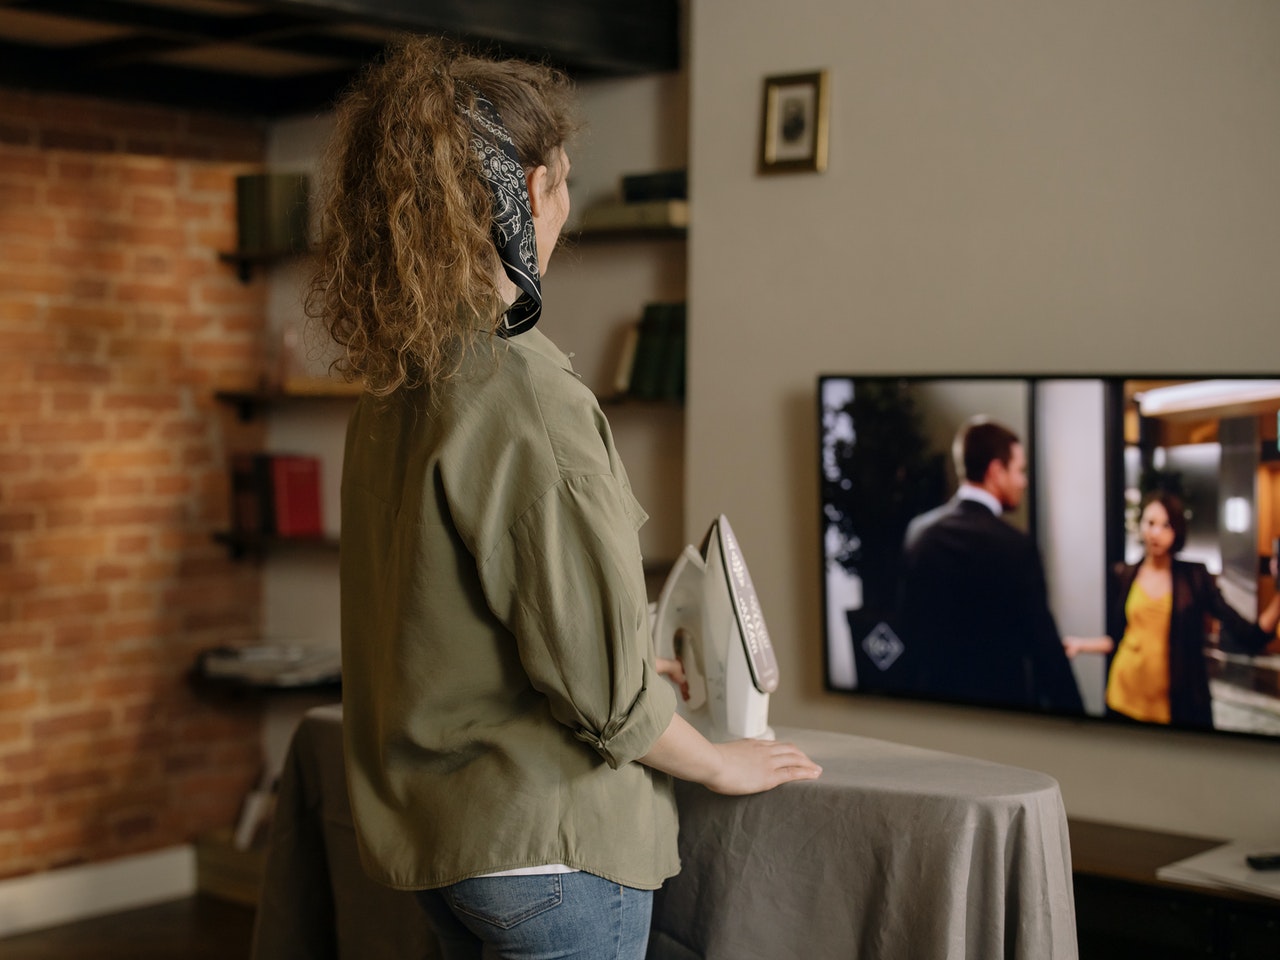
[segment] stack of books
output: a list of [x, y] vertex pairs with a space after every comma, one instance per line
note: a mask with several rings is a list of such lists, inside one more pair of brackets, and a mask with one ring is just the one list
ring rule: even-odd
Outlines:
[[641, 174], [624, 175], [621, 179], [621, 198], [598, 203], [587, 208], [583, 214], [580, 225], [581, 232], [599, 232], [641, 230], [682, 230], [688, 227], [687, 172], [683, 169]]
[[289, 454], [244, 453], [233, 455], [231, 462], [231, 513], [233, 534], [250, 539], [265, 537], [310, 538], [323, 536], [320, 485], [320, 462], [317, 457]]
[[652, 302], [645, 306], [641, 319], [626, 329], [613, 386], [614, 393], [618, 398], [682, 402], [685, 394], [686, 342], [686, 304], [682, 302]]

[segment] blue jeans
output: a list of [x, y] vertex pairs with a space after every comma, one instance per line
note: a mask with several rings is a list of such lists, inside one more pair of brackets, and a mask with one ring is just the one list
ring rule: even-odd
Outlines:
[[582, 960], [644, 960], [652, 910], [653, 892], [626, 887], [585, 872], [558, 874], [472, 878], [441, 889], [419, 891], [417, 896], [438, 937], [444, 960], [491, 960], [552, 960], [556, 958], [578, 958]]

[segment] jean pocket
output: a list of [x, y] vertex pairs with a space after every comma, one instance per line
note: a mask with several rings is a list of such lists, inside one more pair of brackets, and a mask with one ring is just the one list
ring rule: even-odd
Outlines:
[[445, 895], [450, 905], [456, 912], [503, 929], [509, 929], [562, 903], [561, 876], [552, 874], [541, 875], [476, 878], [459, 882], [446, 889]]

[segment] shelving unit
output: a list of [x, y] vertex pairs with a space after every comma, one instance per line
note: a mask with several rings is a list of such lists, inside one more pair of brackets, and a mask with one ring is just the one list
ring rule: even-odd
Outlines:
[[[362, 389], [359, 383], [346, 383], [325, 378], [302, 377], [289, 379], [278, 389], [216, 391], [214, 395], [218, 401], [234, 409], [240, 421], [247, 422], [273, 407], [289, 404], [313, 404], [319, 402], [348, 402], [361, 394]], [[214, 539], [228, 548], [233, 559], [265, 556], [270, 553], [295, 548], [336, 551], [339, 545], [338, 538], [331, 536], [282, 536], [256, 535], [232, 529], [215, 533]]]
[[250, 253], [228, 252], [222, 252], [218, 253], [218, 259], [235, 267], [240, 281], [246, 284], [250, 282], [255, 267], [268, 267], [282, 261], [302, 254], [306, 252], [301, 250], [286, 250], [282, 251]]
[[[229, 476], [235, 454], [286, 453], [319, 459], [323, 534], [312, 536], [271, 536], [237, 530], [229, 514], [226, 528], [211, 535], [234, 562], [251, 562], [261, 585], [261, 615], [252, 636], [227, 637], [227, 644], [236, 648], [275, 645], [303, 647], [332, 652], [339, 650], [338, 547], [336, 495], [345, 419], [363, 388], [323, 376], [275, 376], [256, 387], [218, 390], [212, 393], [224, 422]], [[254, 703], [261, 711], [260, 741], [265, 785], [279, 775], [293, 731], [308, 708], [341, 701], [341, 678], [325, 676], [302, 682], [263, 683], [232, 676], [210, 676], [193, 668], [190, 679], [194, 690], [214, 704]], [[260, 884], [259, 849], [237, 850], [226, 835], [202, 838], [197, 852], [200, 889], [251, 903]], [[284, 258], [252, 258], [248, 266], [259, 266], [271, 273], [265, 282], [280, 287], [270, 299], [284, 315], [268, 317], [268, 326], [286, 343], [285, 331], [300, 318], [300, 300], [292, 291], [300, 275]], [[282, 357], [280, 363], [264, 362], [264, 368], [281, 371], [296, 369]], [[246, 797], [242, 815], [250, 811], [261, 786]], [[227, 506], [234, 510], [234, 481]], [[298, 363], [299, 373], [312, 372]], [[296, 314], [288, 304], [299, 303]]]
[[1199, 887], [1159, 880], [1155, 872], [1161, 867], [1215, 847], [1220, 841], [1073, 819], [1069, 822], [1080, 956], [1092, 960], [1129, 960], [1136, 957], [1187, 958], [1271, 958], [1280, 942], [1280, 901], [1221, 888]]
[[[277, 389], [241, 390], [216, 390], [214, 398], [235, 410], [240, 421], [248, 422], [283, 404], [314, 404], [318, 402], [350, 402], [362, 393], [361, 384], [308, 376], [295, 376], [288, 379]], [[333, 536], [283, 536], [255, 535], [235, 530], [215, 532], [214, 539], [228, 548], [232, 558], [263, 557], [267, 554], [292, 548], [338, 550], [338, 539]]]
[[640, 532], [642, 550], [646, 558], [646, 578], [652, 600], [683, 545], [683, 401], [675, 398], [637, 397], [620, 392], [619, 364], [627, 349], [625, 329], [640, 322], [645, 304], [683, 301], [686, 287], [687, 208], [682, 204], [670, 205], [678, 213], [678, 222], [654, 222], [654, 203], [639, 210], [635, 223], [627, 223], [628, 204], [608, 203], [607, 225], [591, 228], [590, 206], [580, 222], [566, 234], [568, 256], [557, 262], [553, 257], [552, 283], [559, 283], [565, 272], [576, 272], [564, 292], [547, 299], [555, 308], [549, 315], [548, 332], [563, 349], [579, 352], [573, 363], [594, 391], [610, 422], [613, 434], [638, 498], [652, 517]]

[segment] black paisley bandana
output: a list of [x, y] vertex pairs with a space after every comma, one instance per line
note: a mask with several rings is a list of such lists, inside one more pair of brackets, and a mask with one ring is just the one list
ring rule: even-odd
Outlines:
[[505, 338], [530, 330], [539, 319], [543, 307], [534, 226], [523, 167], [510, 136], [493, 104], [473, 90], [474, 110], [461, 103], [459, 108], [472, 125], [472, 147], [479, 160], [492, 194], [494, 214], [492, 225], [492, 236], [506, 275], [520, 289], [521, 294], [507, 312], [497, 332]]

